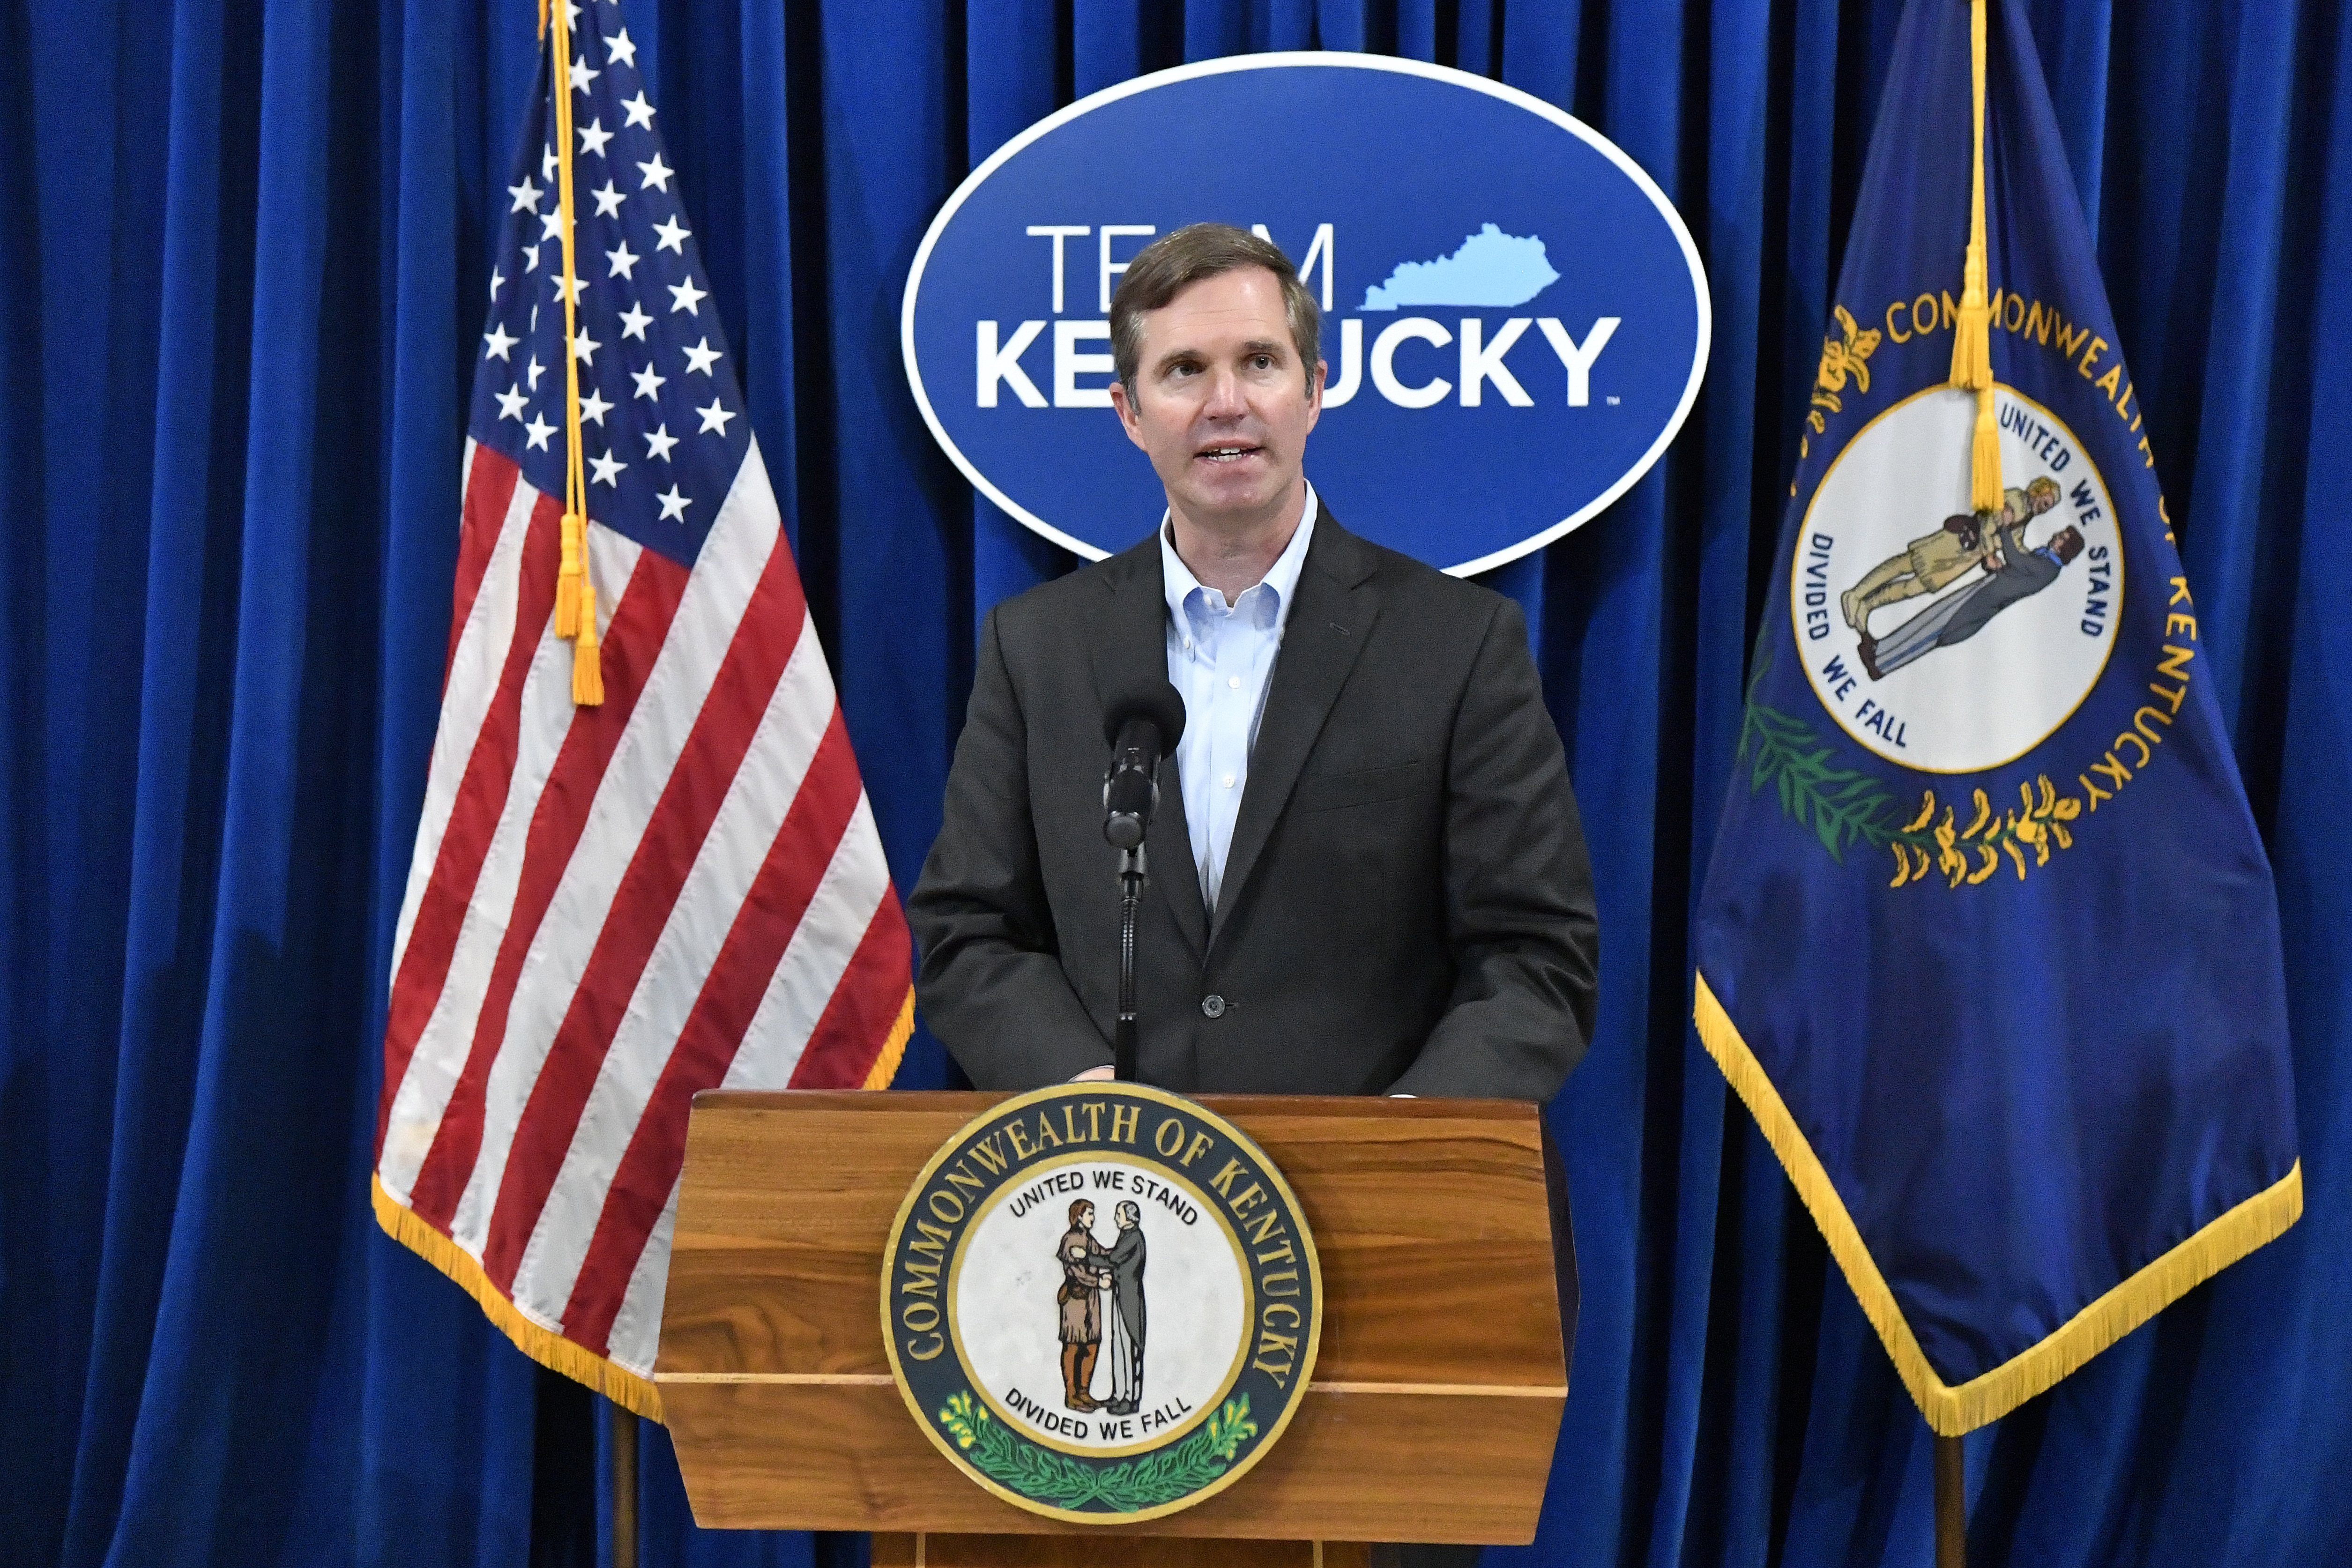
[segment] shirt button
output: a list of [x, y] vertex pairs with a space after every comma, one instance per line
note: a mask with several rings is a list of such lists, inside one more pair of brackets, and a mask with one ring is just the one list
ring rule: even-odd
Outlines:
[[1226, 1009], [1225, 999], [1219, 994], [1213, 993], [1202, 999], [1201, 1006], [1202, 1010], [1206, 1017], [1213, 1019], [1221, 1017]]
[[1223, 787], [1230, 789], [1234, 786], [1236, 779], [1236, 774], [1229, 772], [1223, 776], [1222, 781]]
[[1228, 685], [1230, 688], [1238, 689], [1241, 684], [1239, 676], [1229, 676]]

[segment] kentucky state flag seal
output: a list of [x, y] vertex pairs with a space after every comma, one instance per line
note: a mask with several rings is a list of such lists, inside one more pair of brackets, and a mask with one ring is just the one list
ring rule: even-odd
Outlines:
[[1903, 18], [1815, 383], [1744, 714], [1739, 757], [1698, 910], [1695, 1010], [1700, 1035], [1780, 1156], [1929, 1425], [1947, 1436], [1972, 1430], [2053, 1384], [2201, 1281], [2286, 1229], [2301, 1211], [2281, 949], [2271, 875], [2204, 670], [2195, 601], [2179, 559], [2133, 385], [2019, 0], [1911, 0]]

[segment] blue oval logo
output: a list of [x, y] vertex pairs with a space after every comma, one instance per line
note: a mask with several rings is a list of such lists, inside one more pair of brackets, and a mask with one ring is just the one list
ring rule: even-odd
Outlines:
[[1712, 319], [1706, 276], [1688, 232], [1657, 185], [1616, 146], [1572, 117], [1519, 90], [1446, 68], [1352, 53], [1286, 53], [1231, 57], [1150, 74], [1076, 101], [998, 149], [945, 203], [915, 256], [903, 303], [902, 345], [912, 392], [932, 433], [971, 483], [1011, 516], [1065, 548], [1096, 559], [1143, 538], [1164, 511], [1165, 494], [1110, 411], [1109, 298], [1129, 259], [1156, 235], [1210, 219], [1253, 229], [1282, 246], [1324, 308], [1325, 412], [1307, 446], [1307, 474], [1349, 529], [1458, 575], [1490, 570], [1562, 536], [1618, 498], [1660, 457], [1692, 406], [1703, 376]]

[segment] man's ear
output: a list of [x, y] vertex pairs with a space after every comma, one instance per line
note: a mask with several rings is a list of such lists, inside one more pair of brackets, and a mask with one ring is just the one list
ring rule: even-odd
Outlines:
[[1307, 429], [1310, 433], [1319, 419], [1324, 392], [1328, 376], [1328, 362], [1318, 359], [1310, 376], [1307, 392], [1309, 405]]
[[1115, 380], [1108, 389], [1113, 407], [1129, 439], [1140, 449], [1149, 450], [1139, 433], [1139, 412], [1130, 401], [1126, 384], [1121, 381]]

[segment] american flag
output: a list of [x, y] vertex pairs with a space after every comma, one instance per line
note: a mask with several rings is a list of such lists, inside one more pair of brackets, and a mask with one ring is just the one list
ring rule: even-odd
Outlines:
[[912, 1028], [909, 938], [645, 81], [614, 5], [573, 5], [562, 80], [571, 98], [578, 384], [604, 703], [574, 706], [572, 644], [553, 635], [567, 455], [561, 166], [548, 51], [513, 173], [478, 358], [444, 703], [394, 951], [374, 1200], [383, 1226], [461, 1282], [527, 1352], [651, 1416], [660, 1409], [652, 1383], [689, 1100], [705, 1088], [884, 1086]]

